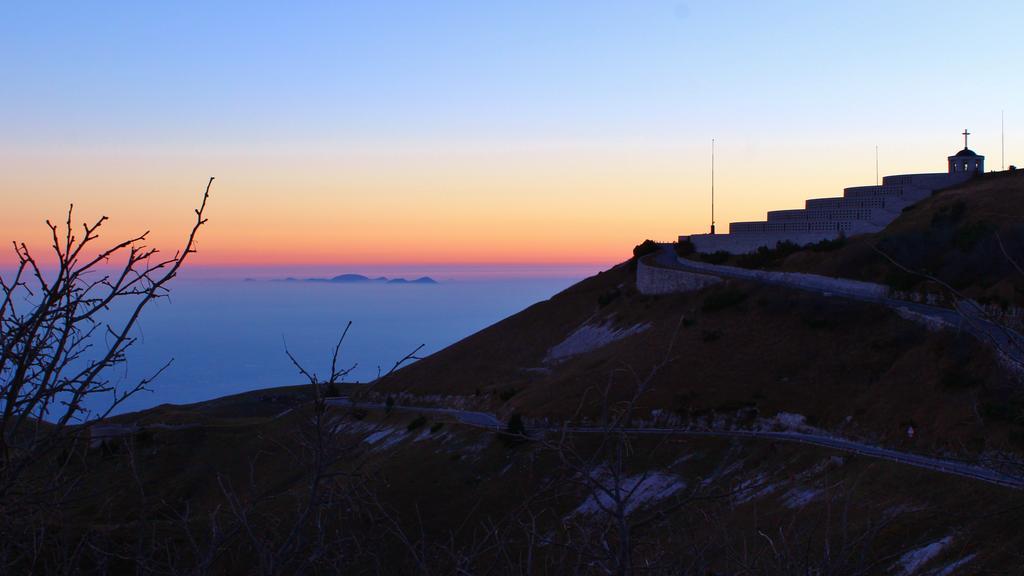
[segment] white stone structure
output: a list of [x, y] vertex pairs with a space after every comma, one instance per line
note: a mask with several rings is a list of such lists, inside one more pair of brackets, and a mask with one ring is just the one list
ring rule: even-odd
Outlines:
[[646, 295], [672, 294], [696, 291], [708, 286], [723, 281], [718, 276], [662, 266], [650, 263], [644, 258], [639, 258], [637, 265], [636, 284], [639, 292]]
[[693, 243], [698, 252], [707, 253], [722, 251], [733, 253], [748, 253], [763, 247], [774, 248], [778, 242], [787, 241], [802, 245], [839, 237], [880, 231], [900, 214], [903, 209], [929, 196], [936, 190], [958, 184], [984, 171], [984, 158], [967, 148], [967, 137], [969, 133], [964, 130], [965, 148], [947, 159], [949, 170], [945, 173], [910, 174], [885, 176], [881, 185], [848, 187], [842, 197], [808, 199], [803, 209], [779, 210], [768, 212], [766, 221], [730, 223], [729, 234], [698, 234], [679, 237]]

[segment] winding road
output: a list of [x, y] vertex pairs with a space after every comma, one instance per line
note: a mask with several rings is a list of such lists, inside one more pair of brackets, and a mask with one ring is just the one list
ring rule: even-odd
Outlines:
[[[631, 427], [621, 429], [625, 434], [640, 435], [731, 438], [801, 443], [889, 461], [1020, 490], [1024, 488], [1024, 478], [1010, 475], [963, 461], [933, 457], [879, 447], [864, 443], [825, 435], [788, 431], [739, 430], [647, 427]], [[420, 407], [396, 404], [391, 407], [392, 411], [447, 417], [463, 425], [495, 431], [503, 430], [504, 424], [492, 413], [443, 408]], [[532, 428], [530, 434], [543, 433], [601, 434], [607, 431], [599, 427], [575, 426]], [[355, 401], [349, 397], [327, 398], [327, 403], [332, 406], [378, 410], [388, 410], [385, 403]]]
[[[707, 275], [750, 281], [852, 300], [883, 305], [895, 310], [923, 317], [942, 324], [959, 331], [963, 330], [1004, 355], [1017, 367], [1024, 367], [1024, 337], [985, 318], [982, 310], [969, 302], [964, 303], [961, 309], [957, 310], [902, 300], [884, 296], [870, 296], [837, 288], [831, 289], [810, 288], [795, 281], [779, 278], [753, 277], [755, 271], [734, 267], [693, 261], [678, 257], [671, 246], [666, 246], [649, 258], [659, 267], [680, 270]], [[823, 276], [817, 276], [823, 280], [836, 280]], [[806, 277], [816, 276], [811, 274], [800, 274]]]
[[[399, 412], [409, 412], [437, 416], [445, 416], [453, 419], [457, 422], [465, 425], [493, 430], [500, 430], [505, 425], [491, 413], [444, 408], [420, 407], [394, 404], [389, 410]], [[388, 406], [384, 403], [358, 401], [346, 396], [342, 397], [327, 398], [326, 403], [331, 406], [340, 407], [357, 408], [377, 410], [388, 410]]]
[[[726, 278], [733, 278], [813, 292], [828, 296], [878, 304], [927, 318], [958, 330], [964, 330], [1003, 353], [1019, 366], [1024, 365], [1024, 339], [1018, 334], [982, 318], [979, 310], [973, 312], [969, 309], [960, 311], [896, 299], [886, 296], [870, 296], [860, 293], [810, 288], [785, 278], [752, 277], [751, 270], [696, 262], [678, 258], [670, 246], [650, 257], [658, 266]], [[1014, 476], [967, 462], [928, 456], [884, 448], [856, 441], [819, 434], [784, 431], [671, 428], [622, 428], [626, 434], [648, 435], [731, 438], [801, 443], [884, 460], [1015, 489], [1024, 489], [1024, 477]], [[505, 425], [492, 413], [446, 408], [420, 407], [394, 404], [389, 410], [446, 417], [465, 425], [499, 432]], [[355, 401], [347, 396], [327, 399], [332, 406], [384, 410], [389, 409], [385, 403]], [[534, 428], [530, 432], [588, 434], [606, 433], [602, 428], [566, 425], [562, 427]]]

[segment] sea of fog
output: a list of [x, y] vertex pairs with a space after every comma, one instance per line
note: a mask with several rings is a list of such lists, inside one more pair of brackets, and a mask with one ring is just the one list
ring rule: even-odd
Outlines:
[[[422, 356], [428, 355], [556, 293], [601, 268], [595, 267], [524, 267], [313, 270], [273, 270], [205, 269], [174, 279], [171, 297], [148, 307], [139, 322], [138, 343], [129, 351], [127, 365], [116, 370], [114, 380], [124, 386], [153, 373], [169, 361], [173, 362], [147, 390], [127, 400], [116, 412], [132, 411], [164, 403], [189, 403], [255, 389], [303, 383], [303, 379], [285, 354], [285, 347], [310, 370], [326, 377], [334, 346], [349, 320], [353, 323], [342, 349], [341, 364], [357, 366], [348, 380], [366, 382], [423, 343]], [[278, 280], [285, 277], [329, 277], [343, 272], [411, 278], [427, 275], [437, 280], [439, 284], [342, 284]], [[107, 398], [95, 398], [90, 407], [98, 410]]]

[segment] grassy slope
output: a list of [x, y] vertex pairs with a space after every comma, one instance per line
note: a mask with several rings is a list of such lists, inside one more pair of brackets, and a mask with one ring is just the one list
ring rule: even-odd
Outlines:
[[[557, 419], [597, 409], [596, 398], [609, 382], [612, 398], [623, 398], [632, 387], [628, 370], [643, 375], [664, 358], [671, 358], [642, 400], [641, 412], [656, 408], [689, 415], [733, 413], [738, 406], [755, 407], [764, 418], [783, 411], [805, 414], [813, 424], [852, 437], [875, 438], [888, 445], [914, 450], [950, 450], [967, 456], [991, 448], [1020, 453], [1018, 426], [992, 416], [985, 406], [1004, 401], [1008, 378], [973, 340], [950, 333], [931, 333], [883, 308], [736, 282], [692, 294], [648, 298], [635, 292], [633, 272], [627, 263], [589, 279], [402, 370], [378, 385], [381, 391], [462, 396], [483, 409]], [[696, 499], [638, 532], [650, 541], [678, 536], [686, 544], [730, 539], [748, 555], [768, 553], [763, 533], [777, 537], [789, 529], [802, 546], [822, 526], [838, 530], [837, 517], [848, 517], [853, 533], [887, 518], [872, 548], [886, 567], [906, 551], [955, 533], [956, 547], [943, 553], [951, 561], [977, 551], [976, 564], [1001, 569], [1016, 564], [1024, 538], [1016, 529], [1020, 496], [1015, 492], [877, 460], [836, 455], [831, 451], [793, 445], [701, 439], [640, 440], [634, 444], [634, 470], [653, 469], [679, 476]], [[243, 394], [189, 406], [163, 406], [119, 420], [187, 425], [172, 429], [152, 428], [132, 440], [154, 517], [167, 517], [187, 501], [197, 511], [212, 509], [222, 498], [214, 478], [221, 476], [242, 487], [254, 470], [262, 488], [279, 494], [302, 489], [292, 439], [308, 418], [308, 390], [296, 387]], [[424, 532], [439, 537], [487, 517], [498, 518], [553, 475], [554, 465], [538, 446], [508, 447], [485, 434], [449, 424], [422, 439], [425, 428], [406, 432], [412, 414], [397, 414], [387, 418], [371, 415], [372, 425], [390, 428], [401, 441], [382, 449], [360, 442], [367, 431], [352, 431], [351, 439], [364, 469], [373, 470], [384, 502], [429, 520]], [[899, 240], [933, 227], [934, 214], [961, 200], [968, 206], [952, 229], [970, 221], [994, 221], [1000, 226], [1015, 227], [1019, 212], [1006, 216], [1006, 181], [987, 177], [962, 189], [947, 191], [906, 213], [881, 236]], [[100, 495], [82, 508], [82, 522], [120, 524], [139, 498], [123, 455], [99, 452], [93, 455]], [[583, 324], [607, 323], [620, 327], [650, 324], [644, 332], [555, 364], [545, 364], [546, 352]], [[837, 253], [796, 255], [784, 264], [790, 269], [838, 270], [854, 265], [865, 240], [854, 240]], [[582, 495], [569, 490], [546, 503], [541, 525], [555, 526], [581, 502]], [[804, 506], [792, 506], [786, 496], [796, 490], [817, 491], [818, 496]], [[902, 433], [909, 422], [919, 431], [912, 441]], [[719, 549], [723, 570], [737, 569]], [[707, 478], [717, 478], [707, 489], [696, 490]], [[417, 521], [406, 515], [411, 530], [418, 531]], [[983, 183], [991, 193], [977, 193]]]
[[[701, 549], [725, 574], [737, 571], [736, 554], [763, 559], [771, 552], [762, 533], [812, 556], [824, 554], [820, 536], [845, 529], [856, 539], [875, 529], [879, 530], [857, 553], [870, 555], [886, 568], [907, 551], [956, 533], [956, 545], [942, 554], [949, 562], [976, 552], [975, 566], [1011, 567], [1024, 537], [1012, 528], [1022, 519], [1015, 511], [1020, 498], [1015, 492], [872, 459], [840, 456], [826, 450], [794, 445], [709, 439], [665, 440], [636, 439], [629, 470], [634, 473], [652, 469], [678, 477], [686, 486], [666, 500], [638, 509], [636, 539], [686, 554], [688, 546]], [[333, 442], [353, 444], [343, 463], [370, 474], [380, 499], [401, 515], [408, 531], [444, 543], [453, 532], [468, 539], [480, 521], [501, 519], [548, 485], [544, 498], [532, 504], [539, 530], [555, 529], [585, 498], [572, 484], [556, 483], [554, 456], [535, 445], [508, 447], [492, 435], [447, 424], [434, 434], [426, 426], [407, 432], [412, 415], [389, 416], [371, 415], [358, 430], [344, 431]], [[222, 502], [218, 481], [235, 488], [244, 500], [262, 491], [275, 495], [260, 508], [283, 519], [294, 504], [280, 495], [303, 493], [302, 463], [296, 456], [294, 439], [308, 416], [308, 404], [283, 416], [247, 419], [217, 418], [195, 428], [153, 429], [145, 437], [132, 439], [133, 459], [145, 485], [145, 509], [129, 468], [124, 445], [114, 452], [96, 451], [91, 458], [97, 497], [80, 509], [82, 522], [105, 525], [114, 533], [131, 534], [137, 512], [166, 524], [168, 534], [177, 534], [169, 523], [187, 502], [201, 531], [203, 514]], [[359, 442], [371, 431], [391, 430], [395, 444]], [[248, 566], [246, 557], [227, 554], [224, 570]], [[793, 504], [792, 495], [803, 492], [815, 495], [807, 503]], [[410, 565], [387, 565], [387, 572], [406, 573]], [[396, 554], [386, 562], [398, 562], [406, 555]]]
[[903, 290], [940, 291], [922, 278], [904, 274], [876, 251], [877, 247], [908, 268], [933, 274], [975, 299], [1000, 304], [1024, 305], [1024, 280], [1003, 253], [998, 239], [1018, 263], [1024, 263], [1024, 171], [985, 174], [961, 185], [941, 191], [904, 211], [897, 219], [879, 233], [853, 237], [841, 248], [832, 252], [800, 251], [772, 264], [775, 269], [808, 272], [886, 283]]
[[[581, 406], [593, 416], [601, 390], [611, 381], [612, 397], [621, 400], [634, 388], [631, 371], [643, 376], [667, 356], [670, 360], [654, 379], [654, 389], [640, 400], [645, 409], [659, 408], [689, 415], [715, 411], [729, 415], [740, 407], [755, 407], [763, 417], [790, 411], [804, 415], [815, 425], [853, 436], [880, 438], [892, 445], [907, 445], [903, 432], [911, 422], [919, 432], [912, 442], [914, 448], [968, 450], [1012, 448], [1016, 430], [1000, 421], [988, 421], [978, 416], [978, 408], [1005, 386], [1008, 377], [997, 368], [990, 354], [969, 337], [930, 332], [882, 307], [736, 282], [695, 293], [647, 298], [633, 289], [633, 272], [623, 265], [584, 282], [400, 371], [378, 386], [383, 391], [470, 396], [481, 408], [559, 419], [570, 416]], [[644, 332], [554, 364], [543, 362], [548, 350], [582, 325], [606, 322], [621, 327], [649, 324]], [[744, 300], [721, 309], [708, 309], [706, 304], [734, 294]], [[599, 306], [600, 296], [617, 291], [620, 295], [604, 307]]]

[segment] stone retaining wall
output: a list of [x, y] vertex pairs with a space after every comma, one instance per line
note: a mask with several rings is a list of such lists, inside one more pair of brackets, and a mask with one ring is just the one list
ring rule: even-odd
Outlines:
[[681, 270], [660, 267], [644, 263], [645, 258], [640, 258], [637, 264], [637, 270], [636, 283], [638, 291], [647, 295], [679, 293], [699, 290], [709, 285], [722, 281], [717, 276], [697, 273]]
[[712, 264], [679, 258], [678, 263], [688, 269], [670, 268], [649, 264], [643, 258], [638, 261], [636, 281], [638, 290], [644, 294], [665, 294], [695, 291], [721, 281], [723, 277], [746, 279], [767, 283], [875, 301], [890, 297], [890, 290], [888, 286], [867, 282], [802, 273], [783, 272], [759, 270]]
[[889, 297], [889, 286], [874, 283], [802, 273], [770, 271], [734, 267], [680, 259], [679, 264], [697, 273], [754, 280], [766, 283], [784, 285], [804, 289], [837, 294], [871, 300], [876, 300]]

